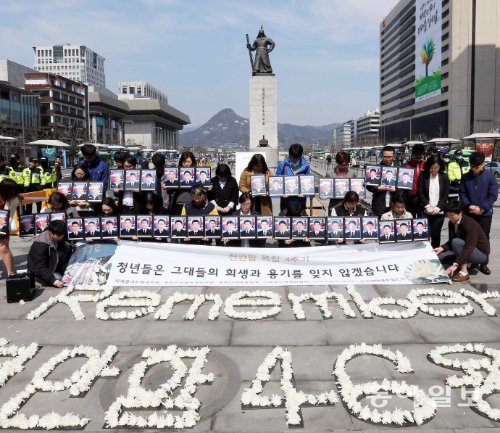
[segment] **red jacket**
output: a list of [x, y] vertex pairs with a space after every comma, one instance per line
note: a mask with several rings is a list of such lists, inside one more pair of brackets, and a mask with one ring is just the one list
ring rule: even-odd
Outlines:
[[415, 173], [414, 175], [412, 192], [413, 196], [416, 196], [417, 192], [418, 179], [420, 174], [423, 170], [424, 169], [425, 161], [421, 160], [418, 164], [415, 160], [411, 159], [405, 167], [406, 168], [411, 168], [415, 169]]

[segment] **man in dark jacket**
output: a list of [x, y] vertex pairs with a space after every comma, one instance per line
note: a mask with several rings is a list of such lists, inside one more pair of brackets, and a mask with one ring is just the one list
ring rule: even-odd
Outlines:
[[32, 274], [44, 285], [50, 285], [59, 288], [63, 288], [62, 276], [65, 270], [71, 254], [71, 247], [63, 240], [66, 232], [66, 226], [64, 222], [56, 220], [49, 223], [47, 230], [40, 234], [34, 241], [28, 253], [28, 271]]
[[82, 165], [86, 167], [89, 171], [91, 176], [91, 181], [96, 181], [103, 182], [104, 193], [107, 188], [109, 180], [109, 166], [106, 162], [102, 161], [97, 153], [97, 150], [95, 146], [91, 144], [85, 144], [81, 149], [82, 154], [84, 158]]
[[[367, 186], [367, 190], [372, 191], [372, 210], [374, 214], [380, 217], [391, 209], [391, 203], [392, 197], [396, 191], [396, 187], [394, 185], [384, 184], [377, 186]], [[394, 167], [395, 151], [394, 147], [390, 146], [385, 146], [382, 150], [382, 158], [381, 165], [387, 167]]]
[[496, 178], [493, 172], [484, 171], [485, 161], [485, 154], [478, 152], [473, 152], [470, 156], [470, 171], [463, 176], [460, 186], [460, 199], [463, 205], [463, 209], [466, 215], [477, 221], [482, 228], [489, 240], [493, 211], [493, 205], [496, 201], [498, 197], [498, 187]]
[[434, 252], [439, 255], [439, 259], [443, 262], [454, 260], [453, 264], [446, 270], [446, 275], [452, 275], [452, 280], [456, 282], [461, 282], [469, 280], [468, 267], [468, 263], [475, 265], [479, 265], [479, 270], [483, 273], [487, 275], [491, 273], [487, 265], [490, 253], [490, 244], [485, 234], [476, 221], [469, 216], [465, 215], [459, 202], [450, 202], [445, 207], [445, 211], [449, 220], [449, 240], [446, 244], [434, 249]]

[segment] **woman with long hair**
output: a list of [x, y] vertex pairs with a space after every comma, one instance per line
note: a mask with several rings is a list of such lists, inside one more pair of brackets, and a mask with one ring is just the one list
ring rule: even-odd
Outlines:
[[[191, 194], [189, 190], [181, 189], [177, 189], [173, 195], [169, 208], [169, 212], [174, 215], [180, 215], [185, 205], [191, 202]], [[184, 151], [181, 155], [179, 159], [179, 167], [196, 167], [197, 161], [193, 153], [188, 151]]]
[[238, 201], [239, 190], [237, 181], [232, 175], [230, 168], [227, 164], [218, 164], [215, 172], [215, 176], [211, 179], [211, 187], [209, 191], [209, 200], [215, 205], [219, 215], [230, 215], [234, 210]]
[[9, 235], [10, 229], [13, 225], [14, 214], [19, 203], [18, 194], [18, 187], [15, 181], [11, 179], [4, 179], [0, 184], [0, 209], [9, 211], [9, 220], [7, 224], [7, 234], [3, 235], [0, 235], [0, 256], [1, 256], [7, 271], [7, 276], [9, 277], [15, 274], [14, 269], [13, 256], [9, 246]]
[[67, 216], [72, 218], [80, 216], [77, 209], [71, 206], [68, 200], [65, 195], [61, 193], [56, 191], [51, 194], [48, 200], [49, 207], [42, 209], [42, 213], [47, 213], [64, 212]]
[[[254, 154], [250, 160], [248, 166], [243, 171], [240, 177], [239, 189], [242, 193], [251, 192], [251, 176], [260, 174], [265, 176], [267, 187], [269, 183], [269, 178], [272, 174], [267, 165], [265, 158], [260, 154]], [[264, 216], [272, 216], [272, 202], [270, 196], [258, 196], [254, 197], [253, 210]]]
[[438, 154], [432, 154], [426, 161], [424, 165], [424, 170], [420, 175], [417, 184], [417, 193], [420, 205], [420, 215], [428, 219], [432, 247], [436, 248], [440, 246], [441, 232], [445, 217], [444, 210], [448, 197], [449, 191], [449, 181], [448, 177], [444, 172], [444, 163]]

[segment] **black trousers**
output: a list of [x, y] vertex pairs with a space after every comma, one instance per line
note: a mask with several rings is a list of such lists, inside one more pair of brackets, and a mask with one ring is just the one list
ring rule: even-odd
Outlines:
[[424, 214], [427, 219], [428, 217], [430, 231], [431, 243], [432, 247], [435, 248], [439, 247], [441, 244], [441, 231], [444, 223], [445, 217], [444, 215], [432, 215]]

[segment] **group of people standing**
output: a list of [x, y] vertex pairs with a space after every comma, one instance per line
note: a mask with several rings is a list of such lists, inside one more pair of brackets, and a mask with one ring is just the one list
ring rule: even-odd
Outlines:
[[[484, 170], [484, 155], [475, 151], [470, 158], [470, 171], [460, 177], [460, 204], [448, 202], [450, 184], [441, 156], [436, 153], [427, 156], [423, 145], [416, 144], [413, 148], [411, 159], [405, 167], [415, 169], [413, 189], [402, 191], [388, 185], [366, 187], [372, 194], [371, 212], [382, 220], [407, 219], [424, 217], [428, 219], [432, 247], [444, 259], [453, 261], [447, 272], [457, 281], [467, 280], [470, 265], [478, 265], [480, 270], [488, 275], [489, 239], [494, 203], [497, 199], [498, 191], [495, 177]], [[223, 162], [218, 165], [208, 187], [197, 184], [190, 190], [181, 189], [171, 190], [166, 188], [163, 177], [166, 161], [162, 154], [155, 153], [150, 160], [157, 172], [155, 191], [134, 191], [108, 190], [101, 204], [94, 204], [79, 200], [68, 200], [65, 195], [54, 191], [44, 212], [66, 212], [68, 217], [89, 216], [113, 216], [121, 214], [157, 214], [204, 216], [214, 215], [269, 216], [277, 213], [269, 196], [251, 196], [251, 177], [263, 174], [268, 182], [271, 175], [309, 175], [311, 171], [300, 144], [293, 144], [289, 150], [289, 155], [279, 162], [276, 173], [272, 173], [262, 155], [255, 153], [237, 181], [232, 174], [230, 167]], [[82, 146], [83, 160], [74, 167], [71, 176], [73, 181], [103, 181], [105, 190], [109, 182], [109, 165], [100, 158], [94, 145]], [[51, 234], [36, 238], [34, 244], [42, 242], [30, 251], [32, 269], [40, 268], [40, 257], [48, 255], [45, 246], [58, 252], [64, 242], [58, 237], [65, 227], [56, 227], [59, 222], [55, 221], [48, 226]], [[361, 205], [358, 193], [349, 190], [343, 199], [330, 199], [328, 214], [335, 216], [367, 216], [367, 208]], [[280, 200], [280, 215], [293, 217], [306, 216], [306, 196], [282, 196]], [[13, 210], [17, 205], [17, 184], [9, 174], [0, 185], [0, 208]], [[350, 155], [342, 150], [336, 155], [335, 164], [331, 166], [325, 176], [339, 178], [353, 178], [357, 175], [350, 167]], [[117, 152], [114, 156], [115, 167], [121, 169], [134, 169], [138, 167], [136, 157], [126, 152]], [[11, 253], [8, 247], [8, 236], [0, 240], [0, 253], [10, 275], [14, 272]], [[383, 148], [381, 165], [394, 166], [395, 150], [391, 145]], [[178, 167], [193, 167], [198, 164], [192, 152], [182, 152]], [[242, 240], [226, 242], [222, 239], [218, 244], [246, 246], [263, 246], [262, 240]], [[280, 247], [309, 246], [308, 239], [279, 240]], [[441, 246], [441, 233], [446, 215], [450, 221], [450, 240]], [[30, 179], [35, 179], [36, 160], [30, 163]], [[55, 275], [48, 262], [46, 275]], [[61, 281], [51, 279], [47, 284], [58, 285]]]
[[[428, 218], [431, 243], [434, 250], [445, 263], [453, 261], [446, 271], [454, 281], [465, 281], [469, 279], [469, 270], [476, 267], [487, 276], [491, 273], [488, 264], [490, 252], [490, 235], [494, 204], [498, 197], [498, 187], [495, 175], [485, 170], [485, 154], [475, 151], [469, 156], [470, 170], [454, 178], [453, 184], [459, 190], [459, 201], [449, 201], [450, 182], [443, 159], [436, 151], [426, 157], [425, 146], [417, 143], [412, 150], [412, 156], [406, 167], [415, 169], [414, 183], [411, 191], [401, 192], [392, 186], [384, 185], [366, 187], [372, 194], [372, 212], [383, 219], [393, 219], [419, 217]], [[381, 165], [386, 166], [394, 166], [395, 150], [392, 146], [383, 147]], [[441, 246], [441, 233], [446, 215], [449, 220], [449, 241]]]

